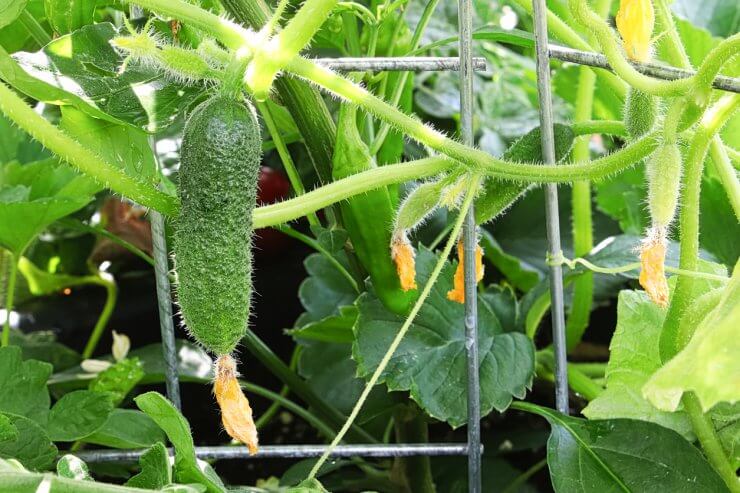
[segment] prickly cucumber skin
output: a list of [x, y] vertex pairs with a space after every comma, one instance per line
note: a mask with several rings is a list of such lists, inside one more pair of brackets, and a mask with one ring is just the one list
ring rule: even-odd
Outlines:
[[624, 121], [628, 134], [632, 139], [636, 139], [646, 134], [651, 131], [655, 124], [658, 111], [658, 102], [657, 98], [649, 94], [633, 88], [629, 88], [624, 107]]
[[674, 144], [665, 144], [659, 148], [647, 162], [648, 192], [648, 202], [651, 218], [654, 226], [664, 228], [670, 225], [678, 207], [682, 169], [682, 157], [678, 145]]
[[252, 108], [231, 98], [218, 96], [201, 104], [193, 113], [186, 124], [182, 142], [179, 191], [181, 211], [177, 219], [173, 245], [178, 282], [178, 299], [185, 324], [194, 338], [209, 350], [219, 355], [231, 353], [246, 332], [250, 310], [252, 258], [251, 250], [252, 214], [255, 205], [261, 154], [261, 141], [258, 123]]

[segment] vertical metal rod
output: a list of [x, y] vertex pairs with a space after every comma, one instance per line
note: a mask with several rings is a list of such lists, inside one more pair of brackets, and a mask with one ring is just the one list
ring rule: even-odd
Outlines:
[[[535, 45], [536, 49], [537, 77], [541, 131], [542, 150], [545, 164], [554, 165], [556, 161], [555, 157], [551, 89], [550, 80], [550, 68], [548, 52], [548, 37], [545, 0], [533, 0]], [[562, 271], [561, 265], [551, 265], [550, 271], [551, 311], [553, 344], [555, 360], [555, 387], [556, 407], [562, 413], [568, 414], [569, 407], [564, 307]], [[561, 254], [557, 185], [549, 183], [545, 189], [547, 233], [550, 258], [558, 258]]]
[[[181, 409], [181, 403], [173, 318], [172, 313], [172, 307], [171, 288], [168, 274], [169, 270], [168, 253], [166, 242], [164, 218], [158, 211], [150, 210], [150, 216], [153, 244], [153, 253], [155, 264], [155, 273], [162, 346], [165, 365], [165, 376], [167, 397], [177, 409]], [[159, 169], [159, 163], [155, 151], [153, 139], [150, 139], [150, 145]]]
[[[479, 367], [478, 340], [477, 285], [475, 267], [475, 253], [477, 244], [474, 208], [472, 205], [466, 215], [463, 232], [464, 271], [466, 350], [467, 348], [467, 370], [468, 384], [467, 401], [468, 421], [467, 425], [468, 441], [468, 491], [472, 493], [482, 492], [481, 477]], [[473, 80], [474, 76], [472, 58], [472, 0], [458, 0], [458, 11], [460, 40], [459, 44], [460, 72], [461, 131], [463, 143], [470, 145], [474, 144], [473, 123]]]

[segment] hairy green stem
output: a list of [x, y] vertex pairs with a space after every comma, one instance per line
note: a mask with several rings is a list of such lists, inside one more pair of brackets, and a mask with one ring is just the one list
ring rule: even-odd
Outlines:
[[691, 421], [693, 430], [697, 437], [708, 460], [717, 471], [732, 493], [740, 493], [740, 481], [737, 476], [734, 468], [726, 456], [719, 438], [710, 417], [703, 413], [701, 405], [696, 395], [692, 392], [686, 392], [682, 399], [682, 403]]
[[3, 326], [2, 337], [0, 347], [5, 347], [9, 345], [10, 335], [10, 320], [12, 312], [14, 300], [15, 288], [18, 270], [18, 256], [11, 253], [9, 255], [9, 271], [6, 288], [5, 296], [5, 303], [4, 307], [5, 313], [5, 320]]
[[467, 211], [473, 202], [481, 177], [476, 175], [471, 178], [471, 183], [463, 203], [460, 208], [460, 212], [449, 238], [431, 274], [412, 309], [363, 390], [347, 420], [327, 449], [314, 465], [308, 477], [313, 478], [343, 438], [358, 415], [369, 395], [380, 378], [427, 298], [443, 269], [462, 228]]
[[571, 124], [571, 128], [575, 136], [581, 136], [597, 134], [618, 136], [623, 137], [627, 137], [627, 132], [624, 123], [618, 120], [586, 120], [579, 122], [574, 122]]
[[104, 331], [116, 305], [117, 297], [117, 286], [113, 278], [107, 278], [102, 275], [96, 276], [86, 276], [84, 279], [86, 283], [98, 285], [104, 287], [106, 291], [106, 300], [103, 308], [94, 327], [82, 353], [82, 359], [88, 359], [92, 356]]
[[[573, 183], [572, 196], [572, 221], [574, 256], [579, 257], [584, 256], [590, 252], [593, 246], [592, 204], [591, 187], [590, 181], [578, 181]], [[566, 335], [568, 351], [572, 351], [579, 343], [589, 323], [590, 315], [593, 302], [594, 281], [592, 272], [587, 272], [574, 281], [573, 299], [566, 326]], [[596, 78], [595, 72], [582, 66], [579, 70], [579, 77], [574, 116], [574, 122], [580, 122], [590, 120], [592, 116]], [[586, 162], [590, 160], [590, 137], [578, 137], [575, 142], [572, 152], [574, 162]], [[611, 0], [599, 0], [595, 6], [597, 14], [603, 17], [608, 14], [611, 4]]]
[[121, 169], [105, 160], [67, 135], [38, 114], [29, 106], [11, 89], [3, 83], [0, 83], [0, 109], [7, 117], [63, 160], [94, 179], [100, 184], [144, 206], [153, 208], [165, 214], [172, 215], [176, 213], [178, 206], [178, 198], [165, 194], [152, 186], [128, 175]]

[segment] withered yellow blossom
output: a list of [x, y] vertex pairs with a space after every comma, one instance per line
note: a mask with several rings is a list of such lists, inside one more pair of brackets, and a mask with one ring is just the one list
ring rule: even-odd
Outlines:
[[[465, 300], [464, 279], [464, 252], [462, 240], [460, 241], [457, 246], [457, 250], [459, 262], [453, 280], [453, 289], [446, 294], [448, 299], [462, 304]], [[476, 282], [480, 282], [484, 276], [483, 251], [481, 247], [477, 245], [475, 259]]]
[[214, 393], [221, 410], [222, 422], [226, 431], [231, 437], [247, 446], [251, 456], [258, 452], [258, 439], [257, 430], [253, 419], [252, 410], [246, 397], [243, 393], [237, 379], [236, 362], [230, 355], [219, 356], [216, 362], [214, 389]]
[[391, 247], [391, 256], [395, 264], [401, 286], [404, 291], [408, 291], [413, 289], [417, 289], [415, 278], [416, 273], [415, 268], [415, 252], [407, 237], [404, 234], [400, 235], [396, 235], [393, 239]]
[[628, 57], [633, 60], [641, 62], [648, 62], [651, 56], [651, 42], [655, 21], [655, 17], [652, 0], [621, 0], [619, 10], [616, 17], [616, 24], [623, 41], [624, 47]]
[[643, 243], [640, 254], [641, 269], [638, 281], [653, 302], [662, 307], [667, 307], [669, 299], [669, 290], [664, 267], [667, 245], [666, 240], [659, 238], [649, 238]]

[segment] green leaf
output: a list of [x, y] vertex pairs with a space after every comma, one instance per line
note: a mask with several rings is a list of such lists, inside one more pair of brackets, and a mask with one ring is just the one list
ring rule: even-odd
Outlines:
[[114, 409], [102, 427], [89, 436], [84, 437], [82, 441], [102, 446], [123, 449], [145, 448], [166, 440], [166, 436], [159, 426], [148, 416], [140, 411], [127, 409]]
[[90, 383], [88, 389], [93, 391], [110, 393], [114, 406], [118, 406], [129, 393], [141, 380], [145, 374], [139, 359], [134, 357], [121, 360], [98, 374]]
[[596, 184], [596, 202], [599, 209], [606, 214], [618, 221], [623, 232], [632, 235], [642, 235], [650, 222], [648, 212], [645, 206], [647, 193], [646, 181], [643, 167], [636, 166]]
[[309, 323], [301, 327], [287, 331], [288, 334], [298, 339], [327, 342], [342, 343], [351, 343], [354, 339], [352, 328], [357, 318], [358, 313], [356, 307], [352, 306], [343, 306], [339, 308], [340, 314], [329, 316], [317, 321]]
[[15, 439], [0, 441], [0, 458], [13, 458], [17, 460], [27, 468], [34, 470], [47, 470], [56, 457], [58, 450], [52, 442], [44, 429], [32, 420], [20, 415], [5, 413], [5, 415], [16, 430], [17, 434]]
[[160, 394], [155, 392], [149, 392], [138, 396], [134, 399], [138, 407], [153, 419], [167, 435], [175, 450], [175, 477], [179, 483], [200, 483], [207, 487], [207, 491], [218, 493], [225, 491], [222, 483], [212, 470], [197, 460], [192, 436], [189, 424], [176, 408], [164, 397]]
[[159, 442], [150, 447], [140, 458], [139, 463], [141, 471], [126, 482], [126, 486], [148, 489], [159, 489], [171, 483], [172, 481], [172, 473], [168, 453], [163, 443]]
[[684, 392], [693, 391], [697, 396], [704, 410], [708, 410], [718, 403], [723, 402], [734, 403], [740, 401], [740, 360], [737, 356], [740, 352], [740, 339], [737, 335], [737, 329], [740, 325], [740, 263], [736, 268], [730, 281], [726, 287], [719, 305], [700, 323], [691, 339], [685, 348], [653, 375], [643, 388], [643, 395], [659, 409], [671, 411], [676, 409]]
[[540, 280], [543, 274], [537, 269], [532, 267], [525, 261], [515, 256], [507, 254], [500, 246], [491, 233], [486, 229], [482, 228], [481, 243], [484, 252], [485, 258], [493, 264], [506, 278], [514, 287], [523, 291], [530, 291]]
[[563, 415], [553, 410], [527, 403], [517, 403], [517, 408], [540, 415], [548, 420], [552, 428], [548, 444], [548, 464], [553, 487], [556, 492], [570, 493], [576, 491], [585, 493], [666, 491], [675, 492], [723, 492], [728, 491], [722, 480], [702, 455], [700, 451], [674, 431], [649, 422], [625, 419], [599, 420], [589, 421]]
[[74, 441], [93, 433], [103, 426], [113, 409], [113, 402], [110, 394], [85, 390], [78, 390], [65, 395], [52, 407], [49, 417], [47, 428], [50, 437], [55, 441]]
[[88, 24], [92, 24], [94, 12], [97, 4], [97, 0], [44, 0], [44, 3], [47, 19], [56, 33], [61, 34], [67, 34]]
[[0, 414], [0, 442], [7, 441], [12, 441], [17, 440], [18, 436], [18, 432], [17, 430], [10, 420], [10, 418], [3, 414]]
[[50, 157], [49, 153], [45, 151], [39, 143], [31, 139], [29, 135], [21, 129], [13, 124], [6, 116], [0, 114], [0, 163], [6, 163], [12, 161], [17, 161], [23, 163], [40, 160]]
[[334, 265], [321, 254], [316, 253], [308, 256], [304, 261], [304, 265], [309, 276], [301, 283], [298, 294], [300, 300], [306, 311], [295, 324], [301, 326], [308, 322], [319, 320], [339, 313], [339, 308], [353, 303], [357, 295], [354, 289], [347, 279], [342, 275]]
[[52, 371], [52, 365], [34, 360], [22, 361], [20, 348], [13, 346], [0, 348], [0, 412], [16, 414], [29, 418], [42, 424], [46, 422], [50, 404], [50, 398], [46, 383]]
[[313, 478], [311, 479], [307, 479], [296, 486], [289, 488], [286, 493], [329, 493], [317, 479]]
[[672, 4], [672, 9], [675, 14], [687, 20], [696, 26], [701, 28], [706, 29], [716, 36], [725, 37], [735, 34], [740, 30], [740, 14], [737, 8], [737, 2], [734, 0], [705, 0], [698, 2], [695, 0], [677, 0]]
[[10, 338], [10, 345], [21, 347], [22, 353], [22, 357], [25, 361], [31, 359], [49, 363], [53, 365], [54, 371], [63, 371], [78, 364], [81, 360], [79, 353], [64, 345], [56, 341], [56, 337], [54, 333], [50, 331], [37, 331], [25, 334], [20, 331], [11, 331]]
[[22, 12], [28, 0], [0, 0], [0, 28], [7, 26], [15, 20]]
[[652, 374], [662, 366], [659, 350], [660, 334], [665, 316], [665, 311], [652, 302], [644, 292], [623, 290], [619, 295], [617, 310], [617, 326], [610, 345], [610, 356], [605, 375], [606, 381], [606, 390], [589, 404], [582, 412], [588, 419], [630, 418], [653, 422], [674, 430], [685, 436], [691, 436], [691, 425], [686, 415], [682, 412], [671, 412], [661, 411], [656, 408], [642, 396], [641, 390]]
[[[444, 268], [428, 299], [380, 379], [391, 390], [409, 390], [412, 398], [432, 417], [447, 422], [454, 427], [464, 424], [467, 418], [466, 385], [467, 378], [463, 305], [448, 300], [445, 295], [452, 287], [453, 265], [447, 263]], [[532, 381], [534, 369], [534, 346], [524, 334], [513, 332], [506, 333], [497, 316], [483, 298], [479, 302], [479, 334], [481, 393], [481, 407], [483, 416], [495, 408], [501, 412], [508, 407], [514, 397], [523, 398]], [[356, 339], [353, 345], [353, 357], [358, 365], [358, 374], [367, 377], [374, 371], [405, 319], [388, 312], [374, 294], [367, 292], [359, 298], [357, 304], [360, 314], [354, 330]], [[421, 286], [427, 281], [437, 259], [433, 253], [421, 248], [417, 256], [417, 281]]]
[[60, 164], [53, 158], [24, 165], [13, 163], [5, 165], [0, 171], [0, 244], [18, 256], [35, 237], [55, 221], [81, 208], [93, 198], [79, 187], [83, 181], [68, 165]]
[[740, 242], [736, 240], [740, 237], [740, 225], [729, 202], [724, 188], [719, 180], [711, 178], [705, 178], [702, 183], [700, 213], [701, 217], [700, 226], [700, 232], [701, 246], [716, 257], [719, 261], [729, 266], [735, 265], [740, 257]]
[[92, 481], [87, 464], [77, 457], [71, 454], [66, 454], [58, 460], [56, 467], [57, 474], [61, 477], [78, 480]]
[[124, 58], [108, 42], [119, 33], [109, 22], [84, 26], [70, 34], [55, 39], [37, 53], [18, 52], [11, 59], [4, 50], [0, 50], [0, 76], [6, 80], [11, 80], [16, 89], [37, 100], [62, 105], [71, 105], [93, 117], [117, 123], [127, 123], [148, 132], [155, 132], [168, 126], [202, 93], [203, 89], [179, 85], [167, 80], [160, 70], [131, 63], [123, 74], [117, 74]]

